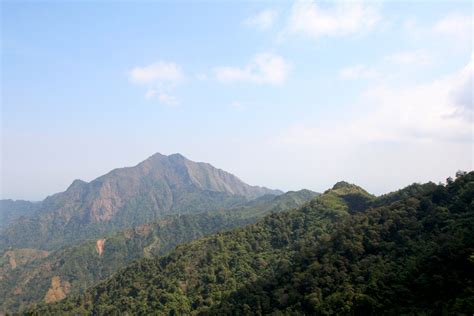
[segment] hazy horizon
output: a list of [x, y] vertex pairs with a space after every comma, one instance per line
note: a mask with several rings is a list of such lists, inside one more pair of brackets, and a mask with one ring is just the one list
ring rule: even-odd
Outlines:
[[[321, 193], [329, 189], [338, 182], [343, 181], [347, 181], [357, 185], [361, 186], [370, 193], [378, 196], [398, 190], [402, 187], [407, 186], [413, 183], [433, 182], [437, 183], [440, 182], [444, 183], [448, 177], [453, 177], [457, 171], [467, 171], [458, 169], [447, 175], [438, 179], [424, 180], [415, 180], [409, 183], [407, 183], [399, 187], [395, 187], [386, 191], [379, 192], [375, 192], [357, 182], [350, 181], [346, 178], [336, 179], [333, 182], [329, 183], [324, 187], [317, 188], [303, 187], [296, 187], [287, 189], [266, 184], [252, 183], [242, 178], [238, 174], [232, 173], [247, 184], [266, 187], [270, 189], [277, 189], [285, 192], [290, 191], [297, 191], [303, 189], [307, 189]], [[115, 169], [133, 167], [151, 156], [150, 154], [149, 156], [135, 163], [127, 165], [110, 168], [102, 173], [94, 176], [94, 174], [90, 179], [78, 178], [73, 179], [63, 187], [54, 192], [47, 193], [46, 195], [35, 199], [21, 198], [2, 197], [2, 199], [24, 200], [31, 201], [41, 201], [51, 195], [65, 191], [74, 180], [81, 180], [87, 182], [93, 181], [95, 179], [106, 174]], [[209, 163], [208, 161], [193, 160], [185, 155], [182, 156], [192, 161], [198, 162]], [[163, 153], [155, 152], [163, 155], [182, 154], [178, 152], [170, 153]], [[211, 163], [215, 167], [231, 173], [231, 171], [221, 168]]]
[[377, 195], [395, 190], [415, 182], [443, 181], [458, 170], [474, 170], [472, 5], [470, 1], [401, 3], [391, 1], [331, 2], [158, 2], [119, 3], [109, 2], [24, 2], [2, 1], [1, 152], [1, 199], [39, 200], [66, 189], [75, 178], [90, 181], [116, 168], [135, 165], [155, 153], [180, 153], [190, 160], [206, 162], [235, 175], [247, 183], [286, 191], [304, 188], [321, 192], [341, 180], [354, 183]]

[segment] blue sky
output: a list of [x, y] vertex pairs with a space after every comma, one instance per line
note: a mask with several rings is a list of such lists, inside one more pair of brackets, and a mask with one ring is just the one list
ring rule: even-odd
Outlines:
[[359, 184], [378, 195], [415, 182], [441, 181], [458, 170], [473, 170], [473, 91], [472, 32], [473, 8], [469, 1], [276, 2], [251, 1], [241, 2], [142, 1], [132, 2], [42, 2], [2, 1], [2, 49], [1, 82], [2, 198], [38, 200], [65, 189], [76, 178], [89, 181], [113, 168], [134, 165], [157, 151], [168, 155], [177, 151], [194, 161], [205, 161], [235, 174], [248, 183], [289, 190], [304, 188], [322, 191], [343, 179]]

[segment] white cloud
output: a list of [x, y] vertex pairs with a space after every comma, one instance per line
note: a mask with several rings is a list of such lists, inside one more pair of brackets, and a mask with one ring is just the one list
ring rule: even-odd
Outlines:
[[239, 67], [227, 66], [214, 68], [214, 72], [218, 81], [229, 83], [234, 82], [243, 82], [265, 84], [279, 85], [285, 82], [291, 69], [291, 65], [282, 57], [277, 55], [266, 53], [257, 54], [250, 63], [243, 67]]
[[473, 15], [465, 15], [457, 13], [452, 13], [440, 20], [434, 25], [433, 30], [437, 33], [451, 36], [468, 38], [470, 36], [472, 40], [473, 32], [472, 30], [473, 26]]
[[156, 99], [161, 103], [168, 106], [175, 106], [179, 104], [178, 100], [173, 96], [165, 92], [161, 92], [156, 89], [152, 88], [148, 89], [145, 95], [145, 99], [149, 100], [153, 100]]
[[463, 118], [468, 121], [474, 122], [474, 102], [473, 98], [474, 90], [474, 54], [471, 58], [471, 62], [463, 69], [460, 75], [459, 83], [453, 88], [450, 95], [455, 109], [453, 116]]
[[157, 82], [171, 82], [176, 83], [182, 80], [184, 77], [180, 68], [177, 64], [169, 62], [160, 61], [146, 66], [140, 67], [134, 67], [130, 72], [130, 76], [131, 80], [135, 83], [141, 84], [145, 84]]
[[436, 51], [438, 54], [443, 53], [457, 53], [467, 51], [472, 51], [472, 44], [474, 40], [473, 23], [473, 15], [456, 12], [451, 12], [429, 25], [424, 24], [414, 18], [406, 19], [402, 26], [405, 34], [419, 45], [421, 43], [428, 43], [432, 46], [431, 51]]
[[158, 90], [154, 89], [151, 88], [147, 90], [145, 95], [145, 99], [150, 100], [156, 97], [157, 93], [157, 91]]
[[263, 84], [268, 84], [279, 85], [285, 82], [291, 69], [291, 65], [280, 56], [268, 53], [262, 53], [256, 55], [252, 61], [247, 65], [243, 67], [236, 67], [230, 66], [218, 67], [214, 69], [215, 75], [218, 80], [222, 82], [243, 82]]
[[378, 71], [372, 68], [368, 67], [364, 65], [356, 65], [349, 67], [345, 68], [340, 71], [340, 77], [345, 80], [369, 79], [371, 79], [378, 78], [380, 75]]
[[159, 101], [163, 104], [170, 106], [174, 106], [178, 105], [178, 102], [176, 98], [175, 97], [163, 92], [158, 95], [158, 97]]
[[385, 61], [386, 60], [393, 63], [405, 65], [415, 65], [424, 66], [432, 64], [432, 59], [430, 55], [426, 51], [422, 50], [415, 50], [413, 51], [402, 51], [385, 57]]
[[305, 124], [298, 124], [291, 127], [280, 135], [278, 142], [288, 145], [307, 146], [316, 146], [320, 148], [335, 146], [356, 146], [380, 142], [385, 143], [432, 143], [440, 146], [444, 143], [459, 143], [474, 142], [473, 135], [472, 117], [473, 113], [472, 86], [474, 68], [472, 59], [469, 64], [459, 71], [449, 76], [424, 84], [402, 88], [375, 85], [368, 88], [362, 98], [367, 107], [358, 109], [361, 114], [357, 117], [344, 120], [328, 121], [317, 126], [312, 126]]
[[243, 23], [244, 25], [254, 27], [260, 30], [267, 30], [271, 28], [274, 24], [278, 17], [278, 12], [275, 10], [271, 9], [267, 9], [262, 11], [257, 14], [246, 19]]
[[345, 36], [368, 31], [372, 29], [380, 21], [380, 16], [376, 6], [357, 2], [337, 2], [331, 7], [323, 8], [314, 2], [306, 1], [298, 1], [293, 5], [288, 22], [287, 31], [291, 33], [297, 33], [309, 36], [313, 38], [318, 38], [324, 36]]
[[169, 93], [175, 89], [176, 85], [184, 80], [184, 75], [180, 66], [172, 62], [159, 61], [150, 65], [142, 66], [135, 66], [129, 73], [130, 79], [133, 83], [146, 86], [147, 90], [144, 96], [146, 100], [152, 100], [157, 99], [160, 103], [171, 106], [177, 105], [178, 103], [177, 99]]
[[[359, 80], [361, 79], [366, 80], [375, 79], [379, 80], [393, 78], [394, 74], [393, 72], [383, 71], [380, 69], [362, 64], [357, 64], [357, 65], [346, 67], [340, 70], [340, 78], [344, 80]], [[420, 50], [405, 51], [401, 51], [384, 57], [384, 61], [398, 66], [426, 66], [432, 64], [432, 57], [424, 50], [418, 49]], [[400, 70], [404, 68], [399, 67]]]
[[423, 84], [401, 88], [389, 86], [370, 86], [360, 100], [353, 100], [358, 106], [348, 107], [348, 112], [358, 114], [333, 117], [320, 117], [314, 122], [307, 121], [299, 122], [281, 131], [279, 135], [270, 139], [268, 144], [280, 165], [292, 160], [285, 170], [293, 177], [297, 177], [300, 183], [314, 184], [314, 174], [326, 186], [342, 179], [362, 185], [372, 192], [388, 192], [413, 182], [442, 181], [458, 170], [472, 170], [474, 166], [474, 141], [472, 119], [472, 114], [459, 109], [472, 109], [472, 89], [473, 67], [472, 60], [469, 65], [449, 76]]

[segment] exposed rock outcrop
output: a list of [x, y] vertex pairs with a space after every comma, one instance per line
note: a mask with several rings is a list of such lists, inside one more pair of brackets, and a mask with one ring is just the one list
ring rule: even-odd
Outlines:
[[70, 283], [66, 281], [61, 284], [61, 280], [59, 276], [54, 276], [51, 281], [51, 286], [49, 290], [47, 292], [44, 299], [45, 303], [49, 304], [64, 299], [69, 292], [70, 290]]
[[103, 239], [98, 239], [96, 242], [96, 250], [100, 257], [101, 255], [102, 257], [102, 253], [103, 255], [106, 240], [105, 238]]

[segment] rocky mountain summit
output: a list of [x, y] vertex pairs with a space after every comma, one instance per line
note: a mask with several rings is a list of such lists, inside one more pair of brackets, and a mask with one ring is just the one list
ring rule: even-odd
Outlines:
[[20, 218], [0, 233], [0, 251], [9, 247], [18, 248], [37, 248], [49, 250], [88, 238], [94, 238], [105, 233], [153, 221], [165, 215], [193, 213], [233, 207], [267, 194], [278, 195], [281, 191], [246, 184], [234, 175], [205, 163], [190, 161], [180, 154], [164, 155], [157, 153], [135, 166], [116, 169], [90, 182], [76, 180], [63, 192], [47, 197], [32, 216]]

